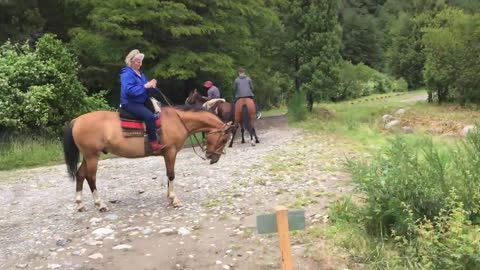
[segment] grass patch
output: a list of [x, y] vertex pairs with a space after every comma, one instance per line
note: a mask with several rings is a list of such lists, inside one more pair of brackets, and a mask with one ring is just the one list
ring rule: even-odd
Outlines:
[[212, 207], [220, 206], [221, 204], [222, 203], [218, 200], [216, 199], [212, 199], [210, 200], [206, 200], [201, 202], [201, 206], [209, 208]]
[[21, 168], [57, 164], [63, 162], [63, 154], [62, 145], [60, 140], [39, 138], [17, 138], [13, 139], [4, 139], [0, 144], [0, 170], [9, 170]]

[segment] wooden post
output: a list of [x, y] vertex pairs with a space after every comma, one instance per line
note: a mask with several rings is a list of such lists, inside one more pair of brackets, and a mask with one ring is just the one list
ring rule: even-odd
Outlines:
[[292, 263], [290, 246], [289, 239], [289, 232], [288, 234], [289, 229], [287, 212], [287, 208], [283, 206], [275, 206], [276, 217], [277, 229], [279, 241], [279, 245], [281, 253], [281, 270], [292, 270]]

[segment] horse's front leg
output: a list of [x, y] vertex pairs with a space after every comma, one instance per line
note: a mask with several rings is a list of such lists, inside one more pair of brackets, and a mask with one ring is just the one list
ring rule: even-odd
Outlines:
[[176, 156], [175, 150], [169, 150], [164, 154], [164, 158], [166, 167], [166, 171], [168, 179], [168, 190], [167, 197], [169, 200], [172, 206], [176, 207], [180, 207], [182, 204], [181, 202], [176, 195], [174, 185], [175, 174], [174, 169], [175, 162]]
[[231, 140], [229, 146], [230, 147], [232, 147], [233, 143], [233, 141], [235, 137], [238, 127], [239, 126], [234, 125], [236, 126], [233, 128]]

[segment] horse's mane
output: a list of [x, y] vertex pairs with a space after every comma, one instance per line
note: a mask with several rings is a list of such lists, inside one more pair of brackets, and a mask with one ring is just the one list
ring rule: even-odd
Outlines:
[[178, 105], [173, 107], [176, 109], [182, 111], [203, 112], [201, 111], [207, 112], [211, 112], [201, 107], [189, 105]]

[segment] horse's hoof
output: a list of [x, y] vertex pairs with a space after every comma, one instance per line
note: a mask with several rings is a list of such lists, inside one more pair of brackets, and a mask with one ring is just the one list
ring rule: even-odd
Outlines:
[[77, 208], [77, 211], [80, 212], [86, 212], [86, 210], [87, 210], [85, 206], [81, 206]]
[[105, 206], [101, 207], [99, 209], [100, 212], [108, 212], [109, 210], [109, 208]]
[[178, 208], [182, 206], [182, 205], [181, 201], [176, 198], [171, 201], [171, 205], [175, 208]]
[[244, 141], [240, 142], [243, 144], [246, 142]]

